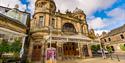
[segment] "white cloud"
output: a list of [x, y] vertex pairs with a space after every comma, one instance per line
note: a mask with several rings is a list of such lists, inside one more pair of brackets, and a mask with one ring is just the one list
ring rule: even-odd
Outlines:
[[[101, 30], [106, 27], [106, 29], [110, 30], [119, 26], [125, 24], [125, 13], [124, 15], [125, 11], [125, 10], [121, 9], [123, 10], [119, 9], [120, 10], [116, 9], [113, 9], [113, 10], [108, 13], [107, 14], [112, 18], [105, 18], [103, 19], [99, 17], [95, 17], [93, 16], [89, 18], [91, 19], [88, 19], [89, 28], [91, 28]], [[113, 26], [111, 29], [110, 26]], [[117, 10], [117, 11], [116, 12], [116, 10]]]
[[84, 10], [84, 12], [88, 15], [93, 15], [91, 14], [97, 10], [105, 9], [109, 7], [114, 3], [117, 1], [115, 0], [55, 0], [56, 4], [57, 4], [57, 8], [62, 10], [63, 11], [67, 9], [73, 10], [77, 7]]
[[[93, 15], [91, 14], [97, 10], [105, 9], [109, 7], [115, 2], [117, 1], [115, 0], [54, 0], [56, 4], [57, 8], [57, 11], [59, 9], [64, 12], [68, 9], [72, 11], [73, 10], [77, 7], [84, 10], [84, 12], [88, 15], [86, 16], [91, 15]], [[5, 6], [7, 7], [9, 3], [9, 7], [12, 7], [13, 8], [15, 4], [19, 4], [20, 5], [20, 9], [23, 10], [27, 9], [26, 8], [26, 5], [21, 4], [19, 0], [0, 0], [0, 5]], [[35, 7], [34, 5], [36, 0], [28, 0], [30, 3], [28, 7], [31, 11], [30, 11], [33, 15]]]
[[35, 9], [35, 1], [37, 0], [28, 0], [28, 2], [30, 2], [28, 6], [29, 10], [30, 8], [30, 13], [33, 14]]
[[90, 28], [97, 29], [103, 28], [103, 27], [107, 26], [103, 21], [101, 18], [97, 17], [98, 18], [95, 18], [90, 21], [89, 20], [89, 24]]
[[[116, 8], [108, 12], [106, 12], [109, 17], [110, 17], [112, 18], [107, 18], [101, 19], [100, 17], [96, 17], [92, 16], [87, 19], [89, 19], [88, 23], [89, 22], [90, 29], [91, 28], [97, 29], [96, 30], [97, 33], [101, 33], [103, 28], [104, 31], [104, 27], [105, 28], [109, 30], [113, 30], [112, 29], [120, 26], [121, 25], [125, 24], [125, 16], [124, 12], [125, 14], [125, 9], [120, 8]], [[112, 28], [110, 28], [111, 25]]]
[[0, 0], [0, 6], [9, 7], [10, 8], [14, 8], [17, 3], [19, 5], [19, 9], [23, 11], [26, 9], [26, 5], [20, 4], [22, 3], [18, 0]]
[[101, 35], [103, 31], [104, 32], [107, 32], [108, 34], [109, 30], [95, 30], [95, 34], [97, 34]]
[[113, 19], [118, 20], [125, 20], [125, 16], [124, 12], [125, 14], [125, 9], [120, 8], [116, 8], [111, 11], [107, 13], [107, 15], [112, 17]]

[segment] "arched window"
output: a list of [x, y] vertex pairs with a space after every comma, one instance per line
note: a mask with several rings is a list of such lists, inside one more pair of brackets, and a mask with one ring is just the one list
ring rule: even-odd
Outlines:
[[73, 24], [69, 23], [65, 23], [63, 26], [62, 30], [65, 34], [65, 32], [76, 33], [76, 30]]

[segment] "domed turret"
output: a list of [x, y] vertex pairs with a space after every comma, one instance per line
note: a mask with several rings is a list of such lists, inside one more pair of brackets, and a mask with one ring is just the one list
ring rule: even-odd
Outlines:
[[56, 6], [53, 0], [37, 0], [35, 4], [36, 9], [35, 7], [35, 13], [40, 12], [55, 12], [56, 10]]
[[80, 9], [77, 8], [72, 12], [76, 14], [79, 13], [77, 14], [83, 13], [84, 15], [84, 12]]
[[75, 17], [76, 17], [84, 21], [86, 17], [85, 12], [84, 14], [83, 10], [76, 8], [73, 12]]

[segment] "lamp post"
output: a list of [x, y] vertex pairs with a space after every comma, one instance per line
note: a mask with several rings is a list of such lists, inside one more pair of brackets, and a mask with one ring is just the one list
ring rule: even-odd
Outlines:
[[52, 28], [53, 27], [49, 26], [49, 30], [50, 32], [49, 36], [50, 42], [49, 40], [50, 45], [49, 43], [50, 48], [52, 48]]

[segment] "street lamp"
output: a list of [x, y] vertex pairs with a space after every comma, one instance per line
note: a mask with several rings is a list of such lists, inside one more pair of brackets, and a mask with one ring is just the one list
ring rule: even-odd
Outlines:
[[49, 32], [50, 30], [49, 38], [49, 42], [50, 44], [49, 43], [51, 49], [52, 47], [52, 28], [53, 27], [49, 26]]

